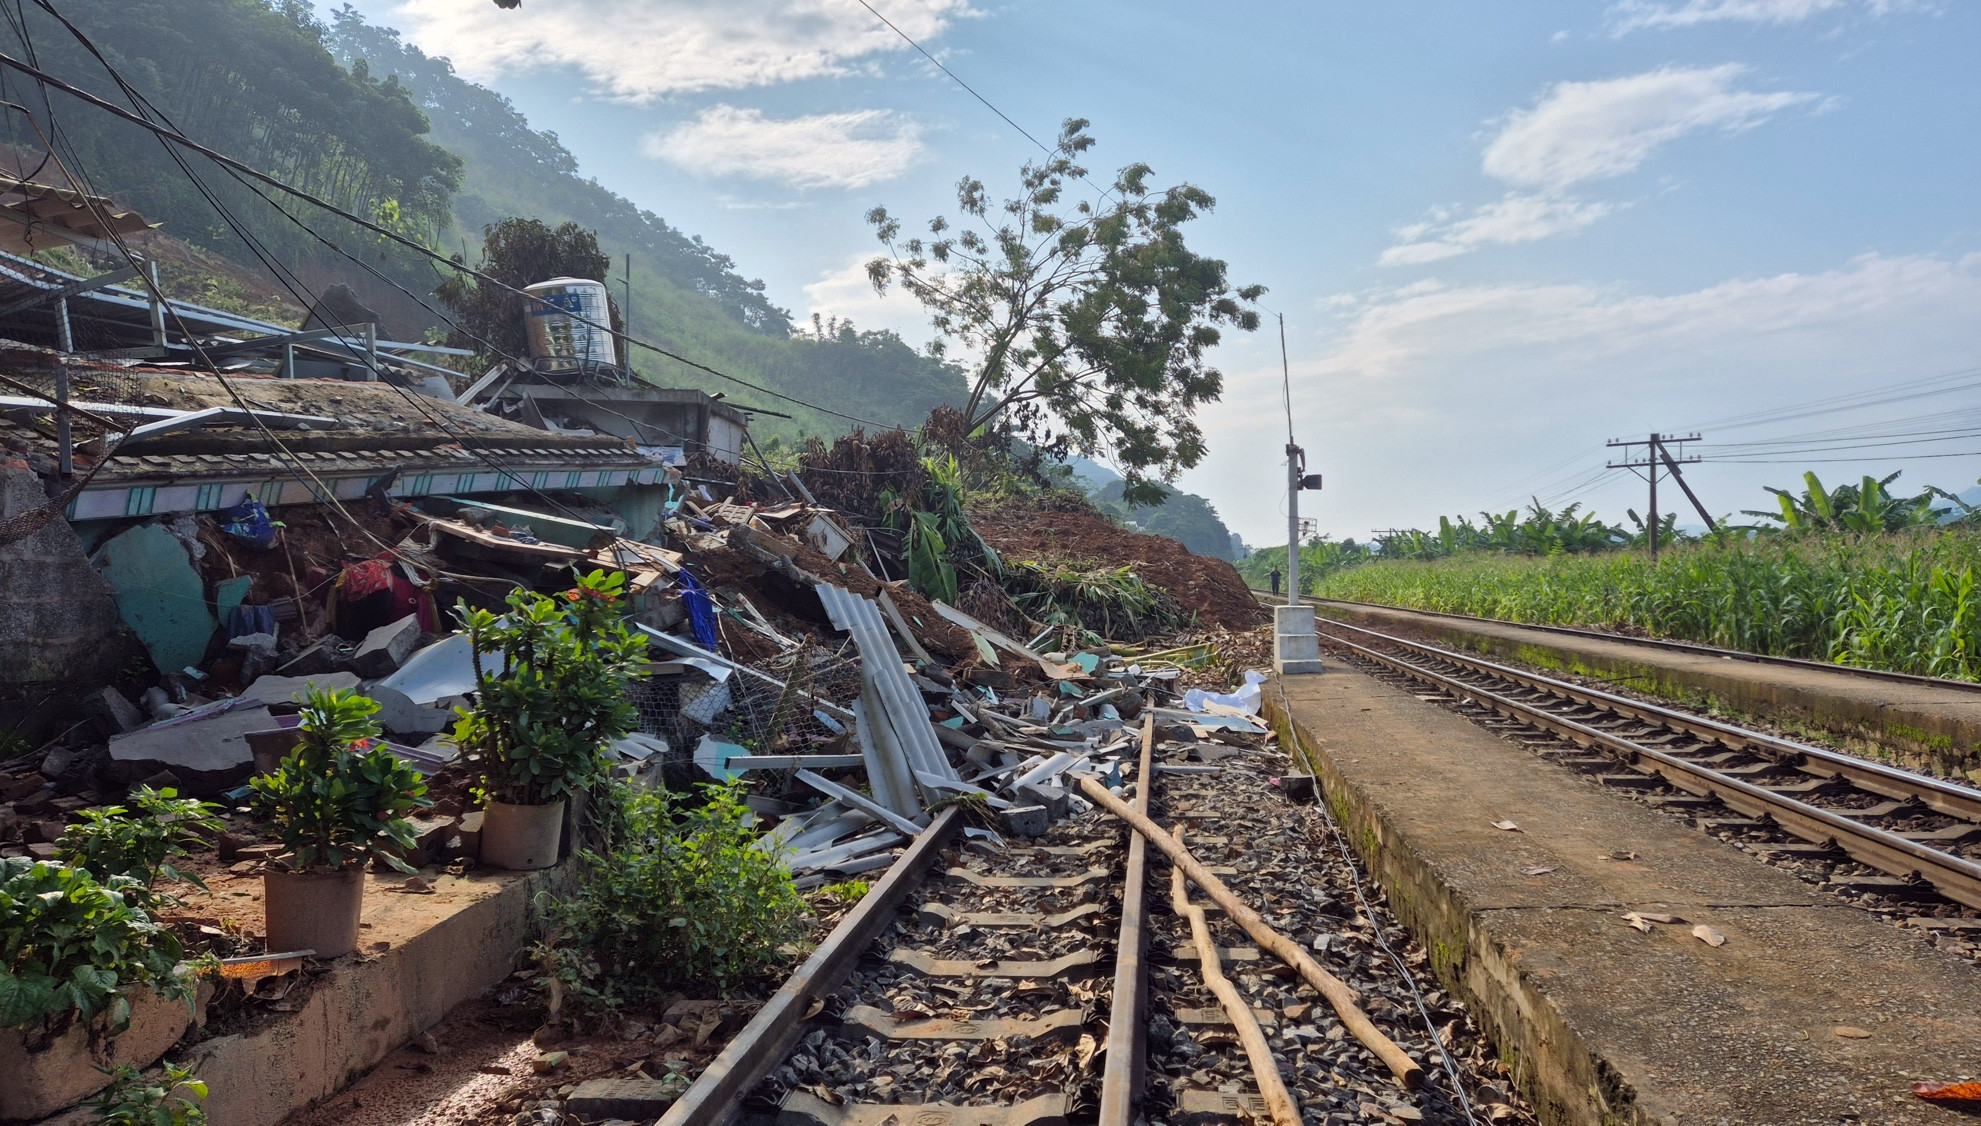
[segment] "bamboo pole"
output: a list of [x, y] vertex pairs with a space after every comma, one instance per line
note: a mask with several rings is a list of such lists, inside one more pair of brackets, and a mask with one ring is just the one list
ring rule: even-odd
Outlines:
[[1216, 876], [1148, 817], [1140, 813], [1088, 776], [1078, 779], [1084, 795], [1129, 824], [1168, 856], [1173, 862], [1257, 942], [1300, 972], [1301, 976], [1326, 999], [1349, 1032], [1382, 1061], [1408, 1090], [1422, 1085], [1424, 1069], [1376, 1027], [1360, 1008], [1356, 991], [1321, 967], [1302, 947], [1276, 932], [1257, 912], [1236, 897]]
[[[1183, 868], [1172, 865], [1171, 903], [1173, 910], [1189, 922], [1206, 985], [1218, 998], [1235, 1028], [1256, 1076], [1260, 1092], [1276, 1126], [1301, 1126], [1302, 1120], [1298, 1105], [1284, 1083], [1275, 1058], [1254, 1013], [1243, 997], [1222, 972], [1218, 949], [1212, 939], [1203, 908], [1190, 903]], [[1181, 827], [1173, 830], [1181, 846]]]

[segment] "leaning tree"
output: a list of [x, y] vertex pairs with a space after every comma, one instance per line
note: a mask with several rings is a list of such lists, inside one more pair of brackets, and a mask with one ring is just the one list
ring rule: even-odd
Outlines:
[[1088, 175], [1077, 159], [1094, 144], [1084, 119], [1069, 119], [1048, 158], [1022, 166], [1019, 194], [996, 205], [982, 182], [967, 176], [957, 184], [958, 217], [929, 220], [927, 237], [902, 237], [901, 223], [881, 207], [867, 215], [887, 253], [868, 262], [868, 275], [879, 293], [896, 283], [928, 308], [937, 338], [930, 348], [939, 356], [963, 352], [972, 378], [964, 413], [970, 431], [1001, 428], [1057, 455], [1107, 456], [1124, 474], [1129, 505], [1160, 505], [1167, 495], [1161, 484], [1200, 462], [1207, 449], [1195, 412], [1221, 395], [1223, 375], [1205, 361], [1225, 325], [1253, 331], [1260, 317], [1250, 305], [1265, 289], [1228, 284], [1225, 262], [1197, 254], [1185, 244], [1183, 226], [1215, 205], [1211, 195], [1189, 184], [1153, 189], [1148, 164], [1129, 164], [1107, 190], [1069, 203]]

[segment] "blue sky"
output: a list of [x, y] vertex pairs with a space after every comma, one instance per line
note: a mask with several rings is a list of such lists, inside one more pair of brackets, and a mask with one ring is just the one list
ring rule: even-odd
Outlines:
[[[1829, 482], [1904, 467], [1900, 484], [1973, 485], [1981, 463], [1981, 6], [1956, 0], [1639, 0], [1623, 3], [1323, 2], [1229, 5], [1021, 0], [871, 0], [1032, 135], [1048, 139], [1067, 115], [1093, 120], [1095, 178], [1135, 159], [1211, 191], [1219, 209], [1192, 231], [1193, 244], [1228, 261], [1234, 281], [1268, 285], [1266, 307], [1287, 317], [1296, 432], [1328, 487], [1302, 507], [1337, 537], [1541, 499], [1586, 501], [1613, 520], [1644, 501], [1642, 483], [1603, 468], [1605, 439], [1699, 428], [1708, 460], [1687, 474], [1714, 515], [1763, 504], [1762, 490], [1815, 467]], [[511, 12], [482, 0], [359, 0], [357, 8], [512, 98], [538, 127], [556, 130], [593, 176], [727, 253], [799, 317], [818, 310], [927, 339], [919, 309], [867, 289], [857, 266], [877, 248], [861, 216], [876, 203], [911, 221], [944, 212], [966, 172], [999, 190], [1036, 149], [850, 0], [528, 0]], [[1183, 479], [1255, 545], [1284, 537], [1278, 338], [1265, 331], [1219, 348], [1226, 398], [1203, 414], [1213, 452]], [[1828, 414], [1786, 410], [1851, 396]]]

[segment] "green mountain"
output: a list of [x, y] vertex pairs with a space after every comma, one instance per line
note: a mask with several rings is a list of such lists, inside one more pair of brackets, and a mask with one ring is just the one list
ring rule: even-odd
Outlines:
[[[459, 78], [445, 60], [429, 57], [345, 7], [324, 24], [306, 0], [67, 0], [60, 9], [103, 54], [101, 62], [47, 12], [23, 5], [0, 31], [4, 49], [118, 105], [131, 105], [106, 63], [167, 120], [196, 139], [433, 248], [479, 247], [482, 227], [512, 215], [591, 228], [616, 262], [632, 254], [632, 325], [637, 336], [753, 383], [883, 424], [914, 425], [936, 405], [963, 398], [962, 376], [888, 334], [835, 325], [799, 330], [728, 257], [580, 173], [577, 161], [551, 133], [537, 131], [502, 95]], [[198, 184], [155, 137], [64, 95], [9, 89], [39, 110], [36, 123], [8, 114], [0, 140], [28, 154], [47, 154], [42, 135], [52, 135], [62, 159], [21, 169], [46, 180], [67, 169], [85, 186], [164, 223], [166, 232], [268, 281], [269, 294], [303, 305], [330, 283], [348, 284], [402, 340], [440, 327], [431, 293], [441, 272], [425, 258], [315, 208], [241, 184], [203, 157], [184, 157]], [[652, 382], [727, 392], [732, 402], [794, 415], [762, 420], [759, 432], [837, 434], [850, 424], [641, 351], [634, 366]]]

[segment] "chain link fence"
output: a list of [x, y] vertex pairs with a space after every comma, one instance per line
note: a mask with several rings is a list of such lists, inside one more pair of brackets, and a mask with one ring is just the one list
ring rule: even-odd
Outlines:
[[694, 762], [704, 737], [758, 755], [794, 755], [851, 753], [851, 723], [833, 714], [835, 709], [850, 710], [860, 696], [860, 655], [850, 639], [838, 647], [808, 643], [745, 666], [760, 675], [726, 669], [713, 662], [656, 653], [659, 671], [634, 683], [629, 694], [639, 714], [639, 731], [667, 743], [663, 779], [669, 787], [708, 781], [711, 775]]

